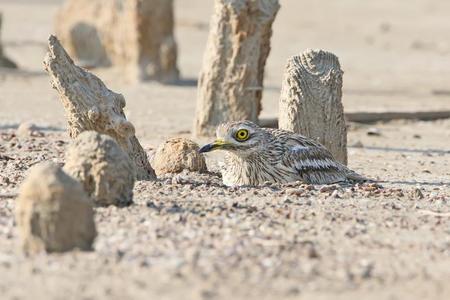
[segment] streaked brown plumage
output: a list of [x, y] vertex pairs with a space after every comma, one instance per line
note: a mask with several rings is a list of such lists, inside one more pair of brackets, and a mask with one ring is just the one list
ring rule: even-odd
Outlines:
[[295, 181], [300, 181], [313, 184], [325, 184], [349, 181], [365, 181], [366, 179], [335, 160], [332, 155], [324, 146], [309, 138], [285, 130], [262, 128], [249, 121], [228, 122], [219, 126], [216, 132], [217, 137], [216, 141], [201, 148], [199, 152], [207, 152], [218, 149], [227, 151], [222, 170], [223, 183], [230, 186], [243, 185], [259, 185], [265, 182], [285, 183]]

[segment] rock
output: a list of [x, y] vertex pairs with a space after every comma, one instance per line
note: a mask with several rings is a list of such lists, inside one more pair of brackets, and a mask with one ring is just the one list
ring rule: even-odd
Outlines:
[[335, 190], [331, 193], [330, 198], [339, 199], [343, 197], [339, 194], [338, 190]]
[[78, 248], [82, 250], [90, 250], [96, 235], [92, 203], [82, 188], [81, 184], [65, 173], [56, 164], [45, 162], [31, 168], [27, 177], [21, 186], [19, 195], [16, 201], [16, 217], [24, 251], [29, 254], [41, 252], [63, 252]]
[[112, 91], [97, 77], [91, 73], [75, 65], [55, 36], [50, 36], [49, 41], [49, 50], [44, 61], [44, 65], [46, 70], [50, 75], [53, 87], [58, 91], [62, 103], [66, 112], [69, 126], [69, 134], [72, 138], [76, 138], [81, 132], [86, 131], [93, 130], [103, 134], [107, 134], [115, 139], [120, 146], [128, 155], [132, 159], [136, 172], [136, 178], [139, 180], [155, 180], [156, 176], [150, 164], [146, 153], [143, 149], [135, 135], [135, 129], [132, 123], [128, 121], [123, 110], [126, 104], [126, 102], [123, 96]]
[[138, 81], [152, 79], [164, 82], [172, 82], [177, 80], [179, 76], [177, 65], [177, 47], [174, 36], [174, 24], [173, 1], [169, 0], [67, 0], [57, 15], [56, 22], [56, 33], [71, 56], [84, 66], [116, 66], [122, 71], [123, 76], [133, 81]]
[[419, 187], [415, 187], [412, 192], [412, 197], [416, 199], [423, 199], [424, 197], [424, 196], [420, 188]]
[[287, 195], [298, 196], [302, 196], [304, 193], [305, 192], [301, 189], [295, 188], [289, 188], [285, 190], [285, 192]]
[[204, 156], [198, 152], [200, 147], [194, 142], [190, 140], [182, 138], [172, 138], [169, 139], [159, 146], [153, 158], [152, 164], [155, 169], [156, 174], [159, 175], [170, 173], [178, 173], [185, 169], [191, 171], [203, 172], [207, 170]]
[[330, 192], [334, 191], [339, 187], [336, 185], [324, 185], [320, 187], [319, 192], [322, 193]]
[[364, 148], [364, 144], [360, 141], [359, 140], [353, 144], [352, 147], [357, 148]]
[[133, 190], [135, 179], [133, 164], [128, 156], [111, 137], [92, 131], [85, 131], [78, 136], [67, 149], [66, 154], [66, 162], [64, 170], [82, 183], [84, 189], [97, 206], [113, 205], [122, 206], [132, 204]]
[[203, 60], [203, 64], [199, 79], [196, 115], [194, 126], [194, 135], [200, 136], [209, 135], [214, 135], [216, 128], [219, 124], [230, 121], [249, 120], [257, 123], [261, 107], [265, 63], [270, 51], [270, 41], [272, 33], [272, 25], [280, 7], [279, 0], [215, 0], [214, 10], [210, 25], [210, 30]]
[[35, 124], [28, 122], [22, 122], [18, 127], [16, 131], [16, 135], [20, 138], [36, 137], [40, 137], [44, 134], [40, 131], [39, 130]]
[[381, 132], [380, 129], [379, 129], [375, 127], [372, 127], [368, 129], [366, 133], [368, 134], [366, 135], [373, 136], [381, 136]]

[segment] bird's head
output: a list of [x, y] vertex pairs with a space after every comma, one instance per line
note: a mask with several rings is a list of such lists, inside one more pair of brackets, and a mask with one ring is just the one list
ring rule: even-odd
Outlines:
[[264, 146], [265, 136], [265, 132], [257, 125], [249, 121], [239, 121], [237, 122], [231, 122], [219, 125], [216, 131], [216, 135], [217, 139], [212, 143], [204, 145], [198, 152], [202, 153], [218, 150], [224, 150], [232, 152], [240, 156], [245, 156], [257, 151]]

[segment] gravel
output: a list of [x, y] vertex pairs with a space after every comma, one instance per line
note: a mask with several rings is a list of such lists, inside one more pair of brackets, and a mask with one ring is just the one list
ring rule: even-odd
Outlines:
[[13, 220], [14, 196], [29, 167], [42, 160], [53, 160], [63, 165], [63, 154], [68, 141], [64, 132], [47, 132], [42, 136], [19, 141], [13, 131], [3, 130], [1, 134], [0, 161], [1, 168], [0, 181], [0, 273], [5, 275], [0, 282], [0, 293], [7, 298], [61, 298], [69, 295], [74, 299], [146, 299], [153, 297], [160, 299], [231, 299], [275, 299], [301, 296], [357, 298], [365, 291], [376, 290], [402, 295], [413, 285], [419, 298], [422, 291], [434, 299], [445, 298], [450, 277], [450, 228], [448, 188], [412, 186], [400, 187], [382, 183], [314, 186], [297, 182], [283, 185], [268, 183], [260, 187], [229, 188], [223, 185], [219, 174], [214, 172], [198, 173], [185, 171], [176, 175], [163, 175], [155, 182], [141, 181], [136, 183], [134, 189], [134, 205], [122, 208], [112, 206], [95, 208], [98, 235], [92, 252], [75, 251], [57, 255], [44, 255], [31, 259], [24, 256], [18, 246], [17, 231]]

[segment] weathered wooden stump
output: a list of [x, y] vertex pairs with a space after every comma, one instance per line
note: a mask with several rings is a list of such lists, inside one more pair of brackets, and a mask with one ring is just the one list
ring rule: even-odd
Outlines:
[[173, 0], [67, 0], [57, 16], [56, 21], [56, 34], [69, 53], [74, 59], [83, 65], [94, 67], [99, 66], [117, 66], [123, 70], [126, 77], [132, 80], [158, 80], [164, 82], [177, 81], [179, 74], [177, 67], [177, 47], [173, 33], [174, 23]]
[[342, 102], [342, 78], [343, 72], [340, 67], [338, 58], [332, 53], [320, 50], [307, 50], [299, 56], [295, 56], [289, 59], [286, 67], [279, 105], [279, 128], [295, 132], [317, 140], [331, 152], [335, 158], [344, 164], [347, 164], [347, 133]]
[[75, 65], [55, 36], [50, 36], [49, 41], [49, 51], [44, 61], [45, 68], [51, 78], [53, 87], [57, 90], [67, 115], [69, 126], [69, 133], [72, 138], [76, 138], [83, 131], [93, 130], [103, 134], [107, 134], [115, 139], [121, 147], [129, 156], [134, 163], [136, 174], [138, 180], [152, 180], [156, 178], [154, 171], [150, 164], [146, 153], [143, 149], [135, 135], [135, 127], [127, 120], [123, 110], [126, 104], [124, 97], [108, 89], [105, 85], [99, 78], [87, 71]]
[[194, 128], [194, 135], [212, 135], [219, 124], [229, 121], [244, 120], [257, 121], [261, 108], [261, 101], [263, 85], [264, 68], [266, 60], [270, 51], [270, 40], [272, 32], [272, 24], [279, 9], [278, 0], [216, 0], [214, 12], [210, 24], [210, 31], [199, 81], [196, 117]]
[[0, 67], [9, 68], [17, 68], [17, 66], [12, 60], [5, 56], [4, 51], [3, 53], [3, 48], [1, 36], [2, 24], [2, 15], [0, 12]]

